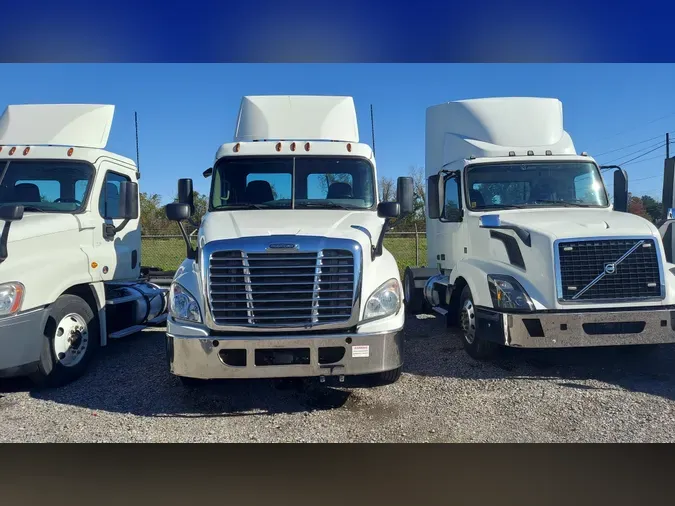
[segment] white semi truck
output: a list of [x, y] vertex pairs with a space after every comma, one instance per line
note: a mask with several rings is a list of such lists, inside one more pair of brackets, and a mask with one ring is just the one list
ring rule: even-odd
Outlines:
[[404, 276], [405, 301], [410, 313], [432, 310], [445, 316], [449, 325], [460, 325], [465, 350], [474, 358], [486, 358], [501, 346], [537, 348], [675, 343], [675, 265], [671, 264], [670, 238], [665, 247], [657, 228], [646, 219], [627, 213], [627, 175], [619, 167], [614, 173], [614, 201], [611, 205], [598, 164], [585, 153], [577, 154], [572, 140], [563, 127], [562, 103], [555, 99], [522, 97], [477, 99], [445, 103], [426, 109], [427, 236], [428, 240], [427, 267], [406, 269]]
[[105, 150], [114, 114], [113, 105], [53, 104], [49, 105], [15, 105], [7, 107], [0, 119], [0, 222], [4, 221], [0, 237], [0, 377], [26, 375], [43, 385], [56, 386], [71, 381], [81, 375], [100, 346], [105, 346], [108, 340], [132, 334], [150, 325], [163, 323], [166, 317], [167, 290], [141, 276], [141, 241], [139, 215], [138, 168], [132, 160]]
[[403, 362], [402, 331], [404, 324], [403, 292], [395, 258], [383, 246], [383, 238], [392, 220], [412, 212], [412, 179], [398, 178], [397, 202], [378, 202], [377, 175], [373, 150], [359, 140], [356, 112], [352, 97], [312, 96], [250, 96], [242, 99], [233, 141], [218, 148], [214, 166], [203, 173], [211, 179], [209, 206], [200, 226], [195, 250], [181, 225], [193, 213], [192, 180], [179, 180], [179, 201], [166, 206], [167, 217], [179, 222], [187, 247], [187, 258], [177, 270], [170, 290], [167, 326], [167, 353], [171, 372], [189, 384], [201, 379], [234, 378], [337, 377], [364, 374], [382, 384], [398, 380]]

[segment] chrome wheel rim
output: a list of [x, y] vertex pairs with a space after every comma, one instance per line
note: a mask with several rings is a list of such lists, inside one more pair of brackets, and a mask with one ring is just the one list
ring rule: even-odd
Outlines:
[[88, 346], [89, 337], [87, 325], [84, 319], [80, 314], [72, 313], [63, 317], [56, 327], [54, 338], [54, 351], [57, 362], [66, 367], [72, 367], [78, 364], [82, 359]]
[[474, 306], [471, 300], [467, 300], [463, 305], [460, 316], [460, 323], [464, 338], [469, 345], [474, 343], [476, 332], [476, 323]]

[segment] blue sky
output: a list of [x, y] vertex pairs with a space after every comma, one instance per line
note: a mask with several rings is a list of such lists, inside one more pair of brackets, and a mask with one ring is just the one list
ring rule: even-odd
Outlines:
[[[362, 141], [371, 143], [369, 105], [374, 106], [376, 151], [379, 173], [393, 177], [406, 174], [411, 166], [424, 166], [424, 120], [426, 107], [449, 100], [495, 96], [547, 96], [562, 99], [566, 126], [579, 152], [586, 151], [603, 163], [629, 160], [658, 144], [668, 130], [675, 136], [675, 65], [622, 64], [516, 65], [395, 64], [305, 65], [277, 64], [238, 65], [226, 64], [201, 65], [125, 64], [62, 64], [0, 65], [0, 105], [26, 103], [115, 103], [116, 111], [108, 149], [135, 159], [134, 110], [139, 116], [141, 191], [161, 194], [166, 200], [174, 194], [178, 177], [193, 177], [197, 191], [206, 192], [209, 184], [200, 174], [211, 165], [218, 146], [231, 140], [241, 96], [249, 94], [335, 94], [355, 97]], [[632, 193], [660, 196], [664, 147], [626, 165]], [[632, 147], [626, 147], [651, 138], [655, 139]]]

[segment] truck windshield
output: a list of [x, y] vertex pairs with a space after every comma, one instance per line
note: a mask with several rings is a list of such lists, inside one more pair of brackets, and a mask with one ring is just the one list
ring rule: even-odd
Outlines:
[[77, 212], [82, 209], [89, 191], [94, 172], [89, 164], [82, 162], [58, 161], [16, 161], [0, 160], [0, 206], [8, 204], [23, 205], [26, 212], [69, 213]]
[[477, 165], [467, 168], [466, 182], [468, 191], [467, 204], [471, 210], [479, 210], [514, 207], [605, 207], [609, 205], [607, 195], [602, 178], [596, 165], [589, 162], [537, 162], [533, 163], [506, 163]]
[[374, 168], [368, 160], [352, 157], [338, 157], [310, 156], [294, 157], [233, 157], [220, 159], [214, 167], [210, 204], [211, 210], [222, 210], [247, 208], [276, 208], [349, 209], [372, 209], [375, 204]]

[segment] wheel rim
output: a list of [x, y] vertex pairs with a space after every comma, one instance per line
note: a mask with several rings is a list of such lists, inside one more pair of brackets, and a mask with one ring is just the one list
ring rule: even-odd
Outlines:
[[61, 364], [65, 367], [72, 367], [78, 364], [83, 358], [87, 348], [89, 338], [87, 325], [84, 319], [81, 315], [75, 313], [71, 313], [62, 318], [56, 328], [54, 339], [54, 350], [57, 362]]
[[475, 310], [471, 299], [464, 302], [460, 316], [460, 322], [464, 337], [468, 344], [473, 344], [476, 333], [476, 327]]

